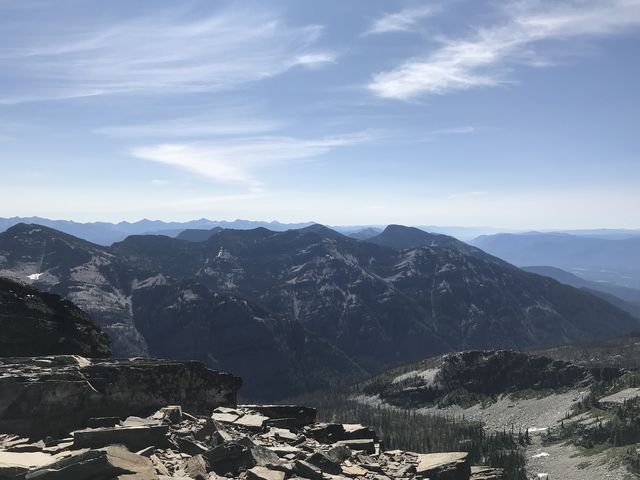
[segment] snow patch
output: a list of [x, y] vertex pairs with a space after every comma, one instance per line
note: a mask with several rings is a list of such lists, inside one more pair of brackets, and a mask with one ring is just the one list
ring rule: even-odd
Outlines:
[[30, 280], [35, 280], [35, 281], [39, 280], [43, 273], [33, 273], [35, 274], [31, 274], [26, 277]]

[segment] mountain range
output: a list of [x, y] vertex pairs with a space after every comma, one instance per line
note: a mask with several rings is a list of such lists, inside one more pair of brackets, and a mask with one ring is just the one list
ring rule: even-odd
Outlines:
[[145, 355], [202, 360], [211, 367], [232, 371], [246, 378], [245, 394], [250, 398], [273, 399], [364, 377], [384, 368], [449, 351], [479, 348], [543, 346], [606, 337], [639, 329], [639, 320], [594, 295], [520, 269], [449, 236], [425, 234], [430, 246], [406, 247], [419, 233], [408, 227], [391, 226], [370, 241], [355, 240], [321, 225], [279, 232], [261, 228], [249, 230], [222, 229], [199, 242], [158, 235], [134, 235], [107, 248], [40, 225], [19, 224], [0, 234], [0, 275], [64, 296], [93, 316], [111, 338], [114, 355]]
[[640, 235], [631, 238], [623, 235], [605, 238], [590, 236], [584, 236], [561, 233], [546, 233], [533, 232], [524, 234], [501, 234], [478, 237], [469, 243], [518, 266], [551, 266], [566, 270], [586, 280], [603, 283], [610, 283], [632, 288], [640, 289]]
[[251, 229], [261, 227], [268, 228], [275, 231], [280, 231], [305, 227], [313, 224], [313, 222], [295, 223], [287, 223], [243, 220], [239, 219], [232, 221], [214, 221], [206, 219], [201, 219], [182, 222], [168, 222], [144, 219], [136, 222], [128, 222], [124, 221], [116, 223], [104, 222], [80, 222], [65, 220], [55, 220], [39, 217], [18, 217], [0, 218], [0, 232], [5, 231], [12, 226], [22, 223], [31, 223], [49, 227], [60, 231], [97, 244], [106, 246], [122, 240], [131, 235], [150, 234], [160, 234], [175, 237], [185, 230], [192, 229], [211, 229], [215, 227], [241, 229]]

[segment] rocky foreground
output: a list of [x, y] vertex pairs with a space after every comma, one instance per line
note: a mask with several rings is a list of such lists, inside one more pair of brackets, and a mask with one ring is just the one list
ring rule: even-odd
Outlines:
[[194, 362], [187, 363], [141, 360], [91, 360], [74, 356], [0, 359], [0, 460], [0, 479], [43, 480], [120, 480], [175, 479], [209, 480], [221, 477], [255, 480], [278, 480], [305, 478], [313, 480], [350, 479], [390, 480], [394, 479], [481, 480], [502, 479], [502, 471], [471, 466], [466, 452], [421, 454], [397, 450], [385, 451], [382, 442], [372, 430], [363, 425], [316, 423], [316, 410], [307, 407], [282, 405], [236, 405], [239, 378], [213, 372]]

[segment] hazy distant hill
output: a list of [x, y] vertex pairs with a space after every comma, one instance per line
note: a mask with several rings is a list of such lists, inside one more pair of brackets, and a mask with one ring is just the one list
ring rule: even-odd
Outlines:
[[215, 227], [211, 229], [188, 229], [181, 232], [175, 238], [195, 242], [200, 242], [208, 240], [211, 236], [218, 233], [223, 229], [220, 227]]
[[578, 288], [584, 289], [597, 296], [640, 318], [640, 290], [619, 286], [614, 284], [588, 281], [556, 267], [538, 266], [533, 266], [529, 267], [522, 267], [523, 270], [540, 275], [548, 276], [562, 283]]
[[389, 225], [379, 234], [373, 237], [366, 239], [367, 242], [398, 249], [408, 249], [424, 247], [450, 248], [471, 255], [486, 259], [492, 262], [497, 262], [502, 263], [497, 258], [493, 258], [480, 249], [447, 235], [427, 232], [417, 228], [400, 225]]
[[247, 220], [223, 221], [214, 221], [206, 219], [202, 219], [183, 222], [168, 222], [144, 219], [136, 222], [121, 222], [117, 223], [101, 222], [90, 222], [84, 223], [65, 220], [55, 220], [39, 217], [14, 217], [10, 218], [0, 218], [0, 232], [5, 231], [12, 226], [22, 223], [43, 225], [100, 245], [110, 245], [115, 242], [124, 240], [128, 235], [157, 234], [175, 237], [185, 230], [192, 229], [210, 230], [217, 227], [224, 228], [249, 229], [263, 227], [276, 231], [282, 231], [293, 228], [302, 228], [310, 225], [314, 222], [288, 224], [277, 222], [251, 221]]
[[373, 227], [369, 227], [350, 233], [346, 233], [349, 237], [360, 240], [366, 240], [379, 235], [382, 231], [381, 229]]
[[359, 378], [387, 367], [447, 351], [489, 347], [521, 347], [549, 345], [621, 334], [640, 328], [638, 320], [597, 297], [547, 278], [522, 271], [469, 245], [445, 238], [453, 247], [433, 246], [398, 249], [352, 239], [320, 225], [279, 233], [263, 228], [248, 230], [224, 229], [203, 242], [193, 242], [157, 235], [133, 236], [106, 248], [42, 226], [20, 224], [0, 234], [0, 273], [70, 298], [99, 321], [112, 338], [114, 354], [188, 357], [201, 360], [214, 367], [237, 372], [246, 378], [246, 394], [262, 398], [273, 398]]
[[607, 282], [633, 288], [640, 288], [640, 237], [626, 238], [600, 238], [559, 233], [534, 233], [523, 234], [502, 234], [478, 237], [470, 243], [493, 255], [519, 266], [544, 265], [561, 268], [590, 281]]

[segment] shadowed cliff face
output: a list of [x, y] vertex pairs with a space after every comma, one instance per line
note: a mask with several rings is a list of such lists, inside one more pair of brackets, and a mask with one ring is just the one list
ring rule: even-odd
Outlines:
[[602, 300], [548, 278], [527, 273], [481, 251], [442, 235], [434, 245], [402, 250], [348, 238], [319, 225], [299, 230], [273, 232], [263, 228], [248, 231], [222, 230], [203, 242], [191, 242], [159, 236], [134, 236], [105, 249], [43, 227], [21, 225], [0, 234], [0, 273], [24, 279], [36, 273], [33, 284], [73, 299], [100, 322], [113, 339], [114, 354], [150, 354], [154, 356], [198, 359], [213, 367], [244, 375], [246, 391], [252, 398], [273, 399], [362, 377], [391, 366], [450, 351], [474, 348], [516, 348], [564, 343], [621, 334], [638, 328], [637, 320]]
[[110, 356], [109, 341], [89, 316], [69, 301], [61, 299], [58, 295], [43, 293], [28, 286], [22, 285], [5, 278], [0, 278], [0, 357], [66, 354], [73, 354], [91, 357], [101, 357]]
[[45, 357], [17, 357], [0, 359], [0, 394], [3, 399], [3, 408], [0, 414], [0, 432], [27, 435], [41, 435], [45, 433], [61, 433], [82, 425], [91, 417], [125, 417], [129, 415], [148, 415], [164, 405], [183, 405], [195, 414], [210, 414], [211, 409], [221, 406], [235, 406], [237, 399], [237, 393], [241, 385], [241, 379], [230, 374], [211, 371], [200, 363], [149, 359], [89, 359], [78, 356], [61, 355]]

